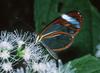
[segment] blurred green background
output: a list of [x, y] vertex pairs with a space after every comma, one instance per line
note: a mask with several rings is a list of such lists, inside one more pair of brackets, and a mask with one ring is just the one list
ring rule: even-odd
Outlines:
[[38, 33], [42, 31], [44, 27], [50, 23], [53, 20], [58, 17], [63, 13], [66, 13], [70, 11], [78, 10], [82, 15], [84, 19], [81, 31], [80, 32], [75, 39], [75, 40], [72, 46], [67, 50], [59, 53], [59, 57], [66, 61], [66, 60], [70, 60], [76, 58], [76, 57], [80, 57], [87, 54], [92, 53], [90, 54], [94, 55], [96, 48], [96, 44], [97, 46], [100, 42], [100, 23], [100, 13], [99, 15], [100, 7], [99, 0], [1, 0], [0, 3], [0, 30], [4, 30], [13, 31], [15, 29], [21, 30], [34, 32], [35, 30]]

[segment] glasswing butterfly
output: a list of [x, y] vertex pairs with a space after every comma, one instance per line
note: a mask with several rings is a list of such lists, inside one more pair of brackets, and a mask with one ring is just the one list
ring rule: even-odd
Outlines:
[[57, 18], [44, 28], [44, 30], [39, 34], [38, 35], [36, 39], [36, 43], [38, 42], [42, 43], [42, 45], [46, 47], [49, 53], [56, 59], [58, 58], [55, 52], [59, 52], [64, 50], [70, 47], [72, 44], [74, 40], [74, 37], [79, 33], [81, 26], [82, 22], [82, 18], [81, 14], [77, 11], [72, 11], [66, 14], [63, 14], [59, 17]]

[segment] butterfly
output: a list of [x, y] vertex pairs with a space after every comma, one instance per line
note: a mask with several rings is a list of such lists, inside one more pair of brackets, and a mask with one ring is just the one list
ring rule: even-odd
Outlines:
[[75, 11], [71, 11], [71, 12], [64, 14], [63, 14], [59, 17], [54, 20], [48, 25], [44, 28], [42, 32], [39, 34], [38, 35], [36, 39], [36, 43], [38, 42], [43, 43], [41, 44], [45, 46], [43, 47], [46, 47], [48, 51], [53, 57], [57, 59], [58, 57], [55, 52], [60, 52], [65, 50], [69, 48], [72, 44], [76, 35], [79, 33], [82, 25], [83, 19], [80, 13], [81, 12]]

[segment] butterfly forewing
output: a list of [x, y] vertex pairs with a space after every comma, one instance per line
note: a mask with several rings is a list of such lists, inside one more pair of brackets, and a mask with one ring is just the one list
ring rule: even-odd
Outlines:
[[59, 17], [53, 21], [43, 30], [42, 35], [45, 34], [55, 31], [61, 31], [68, 32], [70, 34], [75, 34], [80, 31], [82, 21], [82, 17], [79, 12], [75, 11], [71, 11], [73, 12], [69, 12], [68, 14], [63, 14]]

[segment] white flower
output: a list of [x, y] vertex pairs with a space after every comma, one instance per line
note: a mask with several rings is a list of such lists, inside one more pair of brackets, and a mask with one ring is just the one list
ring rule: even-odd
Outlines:
[[46, 71], [48, 72], [46, 73], [58, 73], [58, 68], [55, 60], [51, 60], [46, 63], [47, 67]]
[[26, 49], [22, 51], [24, 52], [23, 57], [25, 61], [29, 61], [30, 58], [31, 60], [31, 50], [30, 49]]
[[2, 41], [0, 44], [1, 51], [2, 50], [9, 50], [13, 49], [13, 48], [12, 44], [6, 41]]
[[[15, 40], [12, 39], [12, 33], [4, 31], [1, 31], [0, 36], [0, 69], [2, 65], [2, 69], [3, 67], [5, 71], [6, 69], [6, 67], [5, 66], [9, 64], [10, 64], [10, 62], [14, 63], [16, 61], [15, 58], [17, 56], [10, 54], [14, 52], [12, 51], [15, 47], [14, 42], [15, 44]], [[10, 58], [10, 59], [9, 60], [9, 58]], [[5, 63], [6, 62], [8, 63]]]
[[34, 72], [39, 71], [39, 64], [34, 62], [33, 66], [32, 67], [34, 71]]
[[30, 43], [34, 42], [35, 38], [36, 37], [34, 33], [26, 32], [21, 32], [23, 31], [18, 32], [17, 30], [15, 31], [14, 31], [13, 35], [13, 39], [15, 39], [19, 47], [20, 46], [24, 44], [27, 46], [31, 44]]
[[24, 43], [25, 45], [25, 42], [21, 40], [17, 41], [17, 42], [19, 49]]
[[15, 40], [12, 40], [12, 36], [13, 38], [12, 33], [4, 31], [1, 31], [0, 38], [0, 49], [1, 47], [0, 51], [1, 49], [5, 49], [10, 50], [14, 48], [13, 43], [14, 45]]
[[100, 50], [97, 50], [95, 55], [97, 55], [95, 56], [99, 58], [100, 56]]
[[2, 65], [2, 69], [7, 72], [8, 72], [12, 71], [13, 67], [12, 69], [12, 63], [8, 62], [9, 63], [3, 63]]
[[0, 57], [4, 60], [4, 59], [8, 59], [10, 56], [10, 52], [6, 50], [5, 51], [1, 51], [0, 53]]
[[99, 44], [96, 46], [97, 50], [95, 54], [96, 57], [100, 58], [100, 44]]

